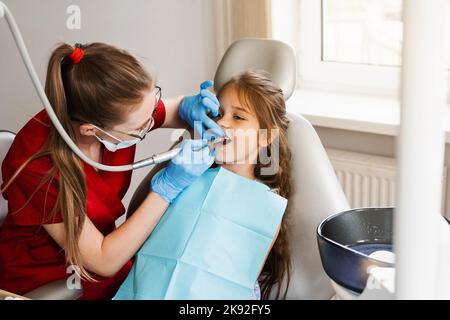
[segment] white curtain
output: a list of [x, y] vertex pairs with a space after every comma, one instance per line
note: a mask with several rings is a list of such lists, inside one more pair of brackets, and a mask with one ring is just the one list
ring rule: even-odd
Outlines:
[[230, 44], [239, 39], [248, 37], [271, 38], [272, 34], [271, 17], [271, 0], [215, 0], [216, 32], [216, 45], [217, 59], [219, 61]]

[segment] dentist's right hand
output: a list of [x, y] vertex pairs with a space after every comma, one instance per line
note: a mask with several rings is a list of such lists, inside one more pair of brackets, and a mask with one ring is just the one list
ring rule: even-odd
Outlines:
[[[200, 140], [186, 140], [182, 143], [181, 150], [169, 163], [167, 167], [159, 172], [152, 178], [151, 185], [151, 190], [159, 195], [168, 202], [172, 203], [183, 190], [191, 184], [211, 166], [215, 158], [215, 150], [210, 150], [206, 139]], [[199, 151], [194, 151], [199, 149]]]

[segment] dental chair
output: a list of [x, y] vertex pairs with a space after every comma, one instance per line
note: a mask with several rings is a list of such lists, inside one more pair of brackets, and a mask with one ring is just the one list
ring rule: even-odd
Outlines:
[[[0, 164], [4, 162], [3, 161], [14, 139], [15, 135], [14, 133], [7, 131], [0, 131]], [[7, 205], [7, 201], [3, 198], [2, 194], [0, 194], [0, 227], [8, 211]], [[2, 182], [3, 183], [0, 177], [0, 186]]]
[[[292, 273], [288, 291], [287, 299], [330, 299], [335, 295], [329, 279], [322, 267], [317, 244], [316, 231], [320, 222], [330, 215], [350, 209], [349, 205], [335, 174], [324, 148], [316, 132], [310, 123], [299, 114], [289, 113], [290, 123], [288, 134], [289, 145], [292, 152], [292, 173], [293, 193], [290, 199], [289, 213], [291, 224], [290, 233], [292, 264]], [[266, 71], [271, 79], [280, 86], [283, 91], [285, 100], [289, 99], [296, 87], [296, 60], [294, 50], [283, 42], [265, 39], [248, 38], [236, 41], [227, 50], [220, 63], [215, 76], [215, 86], [216, 92], [232, 77], [244, 71], [249, 69]], [[147, 195], [151, 178], [165, 165], [158, 165], [153, 168], [140, 184], [133, 196], [128, 211], [128, 215], [134, 212]]]
[[[81, 296], [84, 291], [81, 289], [69, 289], [67, 286], [66, 279], [51, 282], [33, 290], [23, 295], [27, 298], [39, 300], [74, 300]], [[14, 133], [7, 131], [0, 131], [0, 163], [1, 165], [15, 137]], [[7, 202], [0, 193], [0, 228], [8, 212]], [[3, 183], [0, 177], [0, 185]]]

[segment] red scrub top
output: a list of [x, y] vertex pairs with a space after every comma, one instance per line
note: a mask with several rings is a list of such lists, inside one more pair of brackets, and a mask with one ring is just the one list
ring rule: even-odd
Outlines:
[[[45, 174], [53, 166], [50, 157], [43, 157], [30, 162], [3, 194], [8, 201], [8, 213], [0, 229], [0, 289], [19, 294], [23, 294], [52, 281], [71, 277], [74, 272], [66, 272], [67, 266], [63, 250], [50, 236], [41, 224], [62, 223], [62, 218], [59, 211], [51, 221], [44, 222], [48, 214], [55, 205], [59, 188], [56, 180], [46, 183], [33, 195]], [[115, 221], [126, 212], [121, 201], [128, 189], [131, 179], [131, 171], [123, 172], [113, 172], [97, 171], [89, 165], [83, 162], [87, 189], [87, 215], [100, 232], [106, 236], [115, 229]], [[18, 133], [2, 165], [3, 187], [22, 163], [39, 150], [47, 139], [49, 128], [41, 123], [50, 123], [47, 113], [43, 110], [28, 122]], [[113, 277], [107, 278], [95, 275], [98, 282], [82, 281], [84, 293], [81, 299], [111, 299], [131, 269], [131, 260]], [[133, 163], [135, 154], [135, 146], [112, 152], [103, 147], [103, 165], [121, 165]], [[153, 129], [160, 127], [165, 119], [165, 105], [161, 102], [157, 107], [154, 114], [155, 124]], [[26, 202], [31, 196], [31, 200], [27, 205]]]

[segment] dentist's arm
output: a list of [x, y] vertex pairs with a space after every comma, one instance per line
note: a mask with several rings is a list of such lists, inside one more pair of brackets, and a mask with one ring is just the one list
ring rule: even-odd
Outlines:
[[[128, 219], [118, 228], [107, 236], [105, 236], [99, 231], [87, 216], [85, 220], [78, 243], [84, 267], [88, 270], [98, 275], [105, 277], [111, 277], [117, 273], [137, 251], [151, 233], [166, 210], [169, 203], [156, 193], [151, 192], [132, 216]], [[57, 243], [63, 248], [65, 247], [65, 230], [63, 222], [55, 224], [47, 224], [43, 227]]]
[[164, 122], [162, 126], [160, 127], [165, 128], [187, 128], [188, 124], [181, 119], [178, 115], [178, 113], [179, 107], [184, 98], [184, 96], [178, 96], [170, 98], [166, 99], [162, 99], [166, 110], [166, 117]]
[[[214, 156], [207, 145], [207, 140], [186, 140], [182, 145], [180, 153], [172, 159], [167, 167], [156, 174], [151, 182], [151, 191], [132, 216], [119, 227], [108, 235], [103, 235], [95, 226], [90, 219], [86, 216], [78, 243], [84, 267], [90, 271], [102, 276], [109, 277], [115, 275], [139, 249], [153, 230], [171, 202], [187, 187], [195, 181], [197, 177], [209, 168], [214, 160]], [[44, 228], [49, 234], [61, 247], [65, 249], [65, 228], [63, 223], [45, 224]]]

